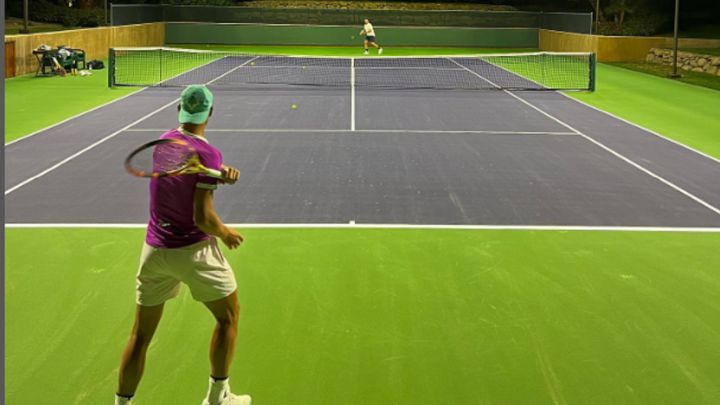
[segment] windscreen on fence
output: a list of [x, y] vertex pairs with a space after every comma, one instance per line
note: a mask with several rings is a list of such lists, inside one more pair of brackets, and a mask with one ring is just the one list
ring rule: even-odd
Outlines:
[[592, 17], [591, 13], [551, 13], [514, 11], [500, 12], [461, 10], [348, 10], [291, 8], [285, 9], [176, 5], [112, 5], [112, 25], [119, 25], [160, 21], [175, 22], [253, 23], [270, 24], [346, 25], [360, 25], [365, 18], [369, 18], [377, 26], [422, 26], [445, 27], [507, 28], [542, 28], [581, 33], [591, 33]]

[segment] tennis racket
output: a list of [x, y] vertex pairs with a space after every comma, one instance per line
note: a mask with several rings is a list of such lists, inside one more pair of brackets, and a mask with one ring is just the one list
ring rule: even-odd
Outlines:
[[202, 174], [219, 179], [223, 179], [222, 171], [206, 168], [201, 162], [196, 150], [187, 142], [177, 139], [161, 139], [150, 142], [139, 147], [129, 154], [125, 161], [126, 170], [131, 174], [139, 177], [154, 178], [194, 174]]

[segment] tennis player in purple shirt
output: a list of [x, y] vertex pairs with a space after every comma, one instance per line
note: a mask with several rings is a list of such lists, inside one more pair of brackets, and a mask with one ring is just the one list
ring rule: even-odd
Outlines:
[[211, 373], [208, 392], [202, 405], [251, 405], [251, 396], [231, 394], [229, 383], [229, 370], [234, 352], [238, 321], [239, 307], [236, 291], [237, 285], [232, 269], [220, 250], [216, 240], [217, 237], [230, 249], [238, 248], [244, 239], [240, 234], [223, 223], [213, 208], [213, 193], [219, 183], [233, 184], [239, 179], [239, 170], [222, 164], [222, 154], [205, 139], [204, 131], [213, 110], [213, 95], [205, 86], [193, 85], [183, 90], [178, 108], [180, 127], [163, 134], [161, 138], [174, 138], [189, 142], [197, 152], [203, 165], [209, 168], [223, 171], [223, 179], [219, 180], [198, 174], [150, 179], [150, 217], [136, 281], [136, 320], [128, 343], [123, 354], [119, 374], [119, 383], [115, 401], [115, 405], [130, 405], [142, 375], [147, 351], [162, 315], [164, 302], [178, 295], [182, 283], [187, 285], [194, 299], [203, 303], [217, 319], [210, 346]]

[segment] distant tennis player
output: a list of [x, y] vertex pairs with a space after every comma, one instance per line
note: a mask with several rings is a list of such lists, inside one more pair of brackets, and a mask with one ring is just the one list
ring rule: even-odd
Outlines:
[[[213, 206], [213, 191], [217, 188], [218, 180], [203, 175], [195, 174], [150, 179], [150, 217], [136, 281], [136, 319], [130, 338], [122, 356], [115, 405], [130, 405], [143, 372], [147, 351], [162, 315], [164, 302], [179, 295], [181, 282], [187, 285], [194, 299], [203, 303], [215, 317], [216, 323], [210, 346], [211, 372], [209, 386], [203, 405], [251, 405], [251, 398], [246, 395], [238, 396], [231, 393], [229, 385], [229, 369], [234, 353], [238, 322], [239, 306], [236, 291], [236, 282], [232, 269], [218, 247], [216, 236], [230, 249], [238, 248], [244, 239], [239, 233], [223, 224]], [[213, 94], [204, 86], [189, 86], [183, 92], [178, 106], [180, 127], [163, 134], [161, 138], [179, 139], [191, 144], [206, 167], [222, 171], [223, 178], [220, 183], [233, 184], [239, 179], [239, 170], [223, 165], [221, 152], [209, 144], [203, 135], [213, 108]]]
[[374, 29], [369, 19], [364, 19], [363, 29], [360, 33], [361, 36], [365, 34], [364, 45], [364, 54], [368, 56], [368, 44], [370, 44], [374, 47], [378, 49], [378, 54], [382, 54], [383, 48], [376, 42], [376, 38], [375, 34]]

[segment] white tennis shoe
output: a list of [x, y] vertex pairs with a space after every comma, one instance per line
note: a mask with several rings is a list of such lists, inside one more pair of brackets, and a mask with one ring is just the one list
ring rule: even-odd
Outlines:
[[250, 395], [236, 395], [226, 391], [226, 395], [220, 403], [216, 404], [212, 404], [206, 399], [202, 403], [202, 405], [251, 405], [252, 401]]
[[383, 50], [383, 48], [379, 48], [378, 53], [378, 54], [382, 54]]
[[364, 55], [368, 55], [368, 51], [364, 51]]

